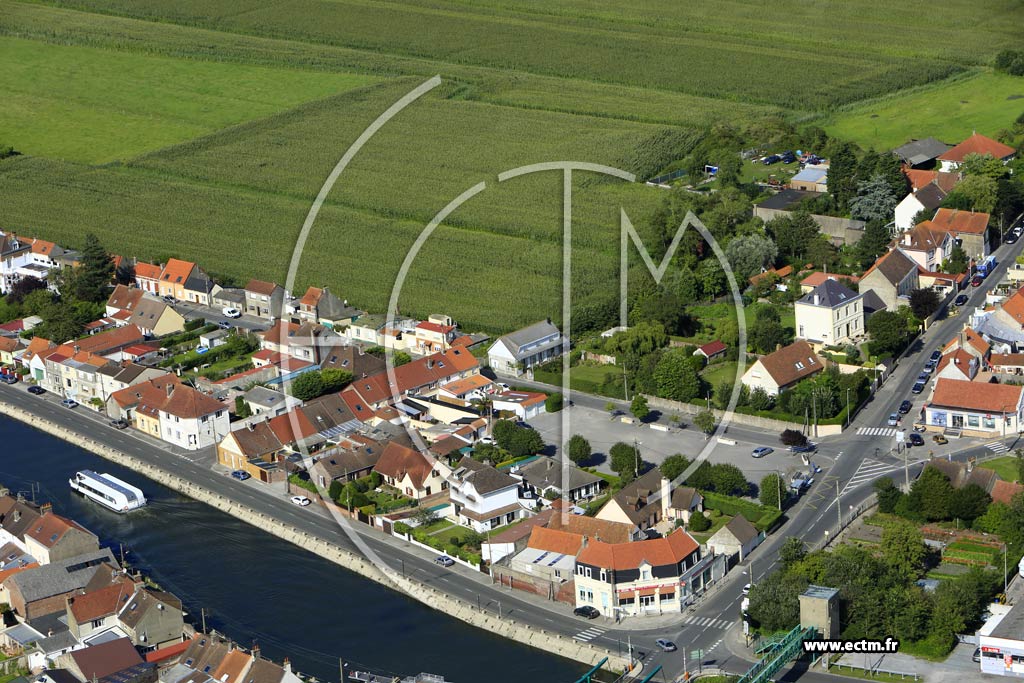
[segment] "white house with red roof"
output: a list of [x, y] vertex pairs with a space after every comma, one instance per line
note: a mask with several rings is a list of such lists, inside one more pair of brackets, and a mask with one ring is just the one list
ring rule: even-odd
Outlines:
[[1005, 436], [1019, 431], [1024, 410], [1021, 386], [966, 381], [954, 379], [939, 378], [929, 403], [925, 407], [926, 426], [933, 431], [954, 430], [962, 435], [988, 438]]
[[712, 555], [703, 556], [698, 542], [683, 529], [679, 528], [665, 537], [627, 543], [607, 543], [591, 539], [576, 555], [575, 579], [576, 605], [594, 607], [607, 617], [656, 615], [666, 613], [678, 613], [698, 595], [703, 592], [712, 579]]
[[455, 338], [457, 327], [448, 315], [430, 315], [427, 321], [420, 322], [414, 327], [412, 344], [409, 348], [410, 351], [422, 355], [444, 351], [450, 348]]
[[982, 135], [976, 133], [938, 157], [942, 171], [950, 172], [958, 169], [968, 155], [990, 156], [1005, 163], [1013, 159], [1016, 153], [1014, 148]]
[[519, 420], [528, 420], [546, 412], [545, 402], [547, 397], [544, 393], [520, 391], [507, 391], [492, 395], [492, 409], [497, 412], [513, 412]]

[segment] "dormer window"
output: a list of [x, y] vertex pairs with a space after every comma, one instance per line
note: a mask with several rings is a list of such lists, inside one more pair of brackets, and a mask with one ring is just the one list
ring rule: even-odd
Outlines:
[[799, 361], [798, 360], [795, 364], [796, 369], [799, 370], [803, 370], [805, 367], [803, 363]]

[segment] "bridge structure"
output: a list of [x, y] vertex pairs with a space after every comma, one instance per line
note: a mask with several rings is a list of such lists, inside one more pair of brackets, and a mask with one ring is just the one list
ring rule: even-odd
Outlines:
[[803, 653], [802, 643], [815, 637], [818, 630], [814, 627], [808, 627], [798, 626], [787, 633], [767, 639], [758, 645], [755, 653], [761, 655], [761, 659], [757, 662], [739, 679], [738, 683], [769, 683], [779, 671], [791, 661], [800, 657]]

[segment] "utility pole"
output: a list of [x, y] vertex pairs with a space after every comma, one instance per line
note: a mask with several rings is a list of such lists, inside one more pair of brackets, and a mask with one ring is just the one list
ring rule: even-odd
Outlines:
[[339, 659], [339, 673], [340, 677], [339, 679], [340, 683], [345, 683], [344, 665], [343, 660], [340, 656]]
[[850, 388], [847, 388], [846, 391], [846, 425], [849, 429], [851, 417], [850, 412], [850, 398], [849, 400], [850, 392]]
[[812, 391], [812, 398], [813, 420], [813, 430], [815, 438], [819, 437], [818, 436], [818, 426], [816, 406], [817, 391]]
[[782, 506], [781, 483], [782, 479], [781, 474], [777, 470], [776, 475], [777, 475], [778, 495], [778, 504], [780, 512], [782, 511]]
[[908, 449], [904, 449], [903, 455], [904, 455], [905, 482], [906, 493], [909, 493], [910, 489], [909, 478], [908, 453]]

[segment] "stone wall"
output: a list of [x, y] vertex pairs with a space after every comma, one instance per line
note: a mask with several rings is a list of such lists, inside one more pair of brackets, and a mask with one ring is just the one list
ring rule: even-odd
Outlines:
[[[734, 413], [732, 417], [731, 423], [763, 429], [769, 431], [781, 432], [786, 429], [793, 429], [804, 433], [806, 427], [800, 423], [795, 423], [756, 416]], [[673, 413], [695, 415], [705, 410], [702, 406], [665, 399], [645, 394], [650, 408]], [[819, 424], [817, 430], [817, 436], [821, 437], [841, 434], [843, 430], [843, 425], [825, 425]], [[711, 409], [717, 420], [721, 420], [724, 415], [724, 410]]]
[[31, 414], [14, 405], [0, 402], [0, 412], [143, 475], [181, 494], [207, 504], [373, 581], [405, 593], [431, 608], [477, 627], [544, 651], [591, 665], [606, 657], [613, 668], [620, 671], [625, 669], [628, 663], [624, 657], [598, 647], [521, 623], [516, 620], [479, 610], [475, 605], [409, 579], [389, 570], [387, 574], [366, 558], [284, 523], [273, 517], [220, 495], [170, 472], [94, 441], [58, 424]]

